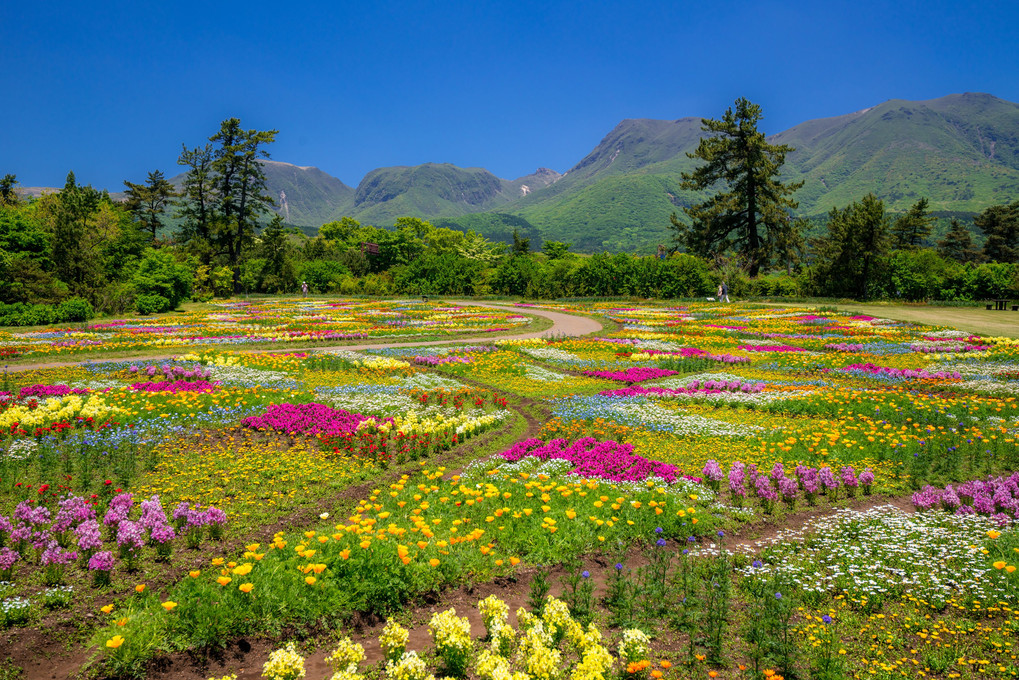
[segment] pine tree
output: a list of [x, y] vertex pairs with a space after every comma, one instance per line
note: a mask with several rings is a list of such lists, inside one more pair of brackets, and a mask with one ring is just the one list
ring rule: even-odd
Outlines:
[[0, 205], [15, 205], [19, 202], [19, 198], [16, 192], [16, 187], [19, 183], [15, 175], [9, 173], [0, 178]]
[[127, 198], [124, 205], [136, 218], [144, 230], [151, 233], [151, 241], [156, 242], [158, 230], [163, 226], [160, 218], [173, 197], [177, 196], [171, 183], [165, 179], [161, 171], [156, 170], [148, 173], [146, 184], [136, 184], [125, 180]]
[[928, 206], [928, 198], [921, 198], [903, 215], [896, 220], [891, 230], [894, 241], [894, 249], [914, 249], [924, 246], [931, 233], [934, 219], [929, 213]]
[[750, 276], [756, 276], [769, 259], [776, 235], [788, 222], [788, 211], [796, 208], [798, 204], [789, 197], [803, 182], [784, 184], [777, 179], [787, 153], [794, 150], [787, 145], [771, 145], [756, 127], [762, 116], [759, 106], [741, 97], [735, 103], [735, 110], [728, 108], [721, 120], [705, 119], [702, 130], [711, 134], [701, 139], [696, 151], [687, 156], [706, 162], [693, 172], [683, 174], [682, 189], [701, 191], [722, 184], [722, 189], [706, 201], [683, 209], [693, 222], [688, 228], [674, 216], [671, 221], [678, 241], [694, 253], [708, 257], [735, 249], [748, 259]]
[[974, 245], [971, 232], [957, 219], [953, 218], [950, 223], [950, 227], [944, 239], [938, 242], [938, 253], [941, 257], [963, 263], [979, 261], [981, 255]]
[[986, 259], [994, 262], [1011, 263], [1019, 261], [1019, 201], [1008, 205], [996, 205], [988, 208], [974, 218], [974, 223], [986, 236], [983, 254]]
[[812, 272], [813, 288], [821, 294], [835, 296], [850, 296], [860, 299], [867, 299], [873, 293], [874, 283], [887, 262], [890, 247], [889, 220], [885, 213], [883, 203], [872, 194], [868, 194], [862, 200], [842, 209], [834, 208], [828, 213], [828, 235], [814, 241], [815, 265]]

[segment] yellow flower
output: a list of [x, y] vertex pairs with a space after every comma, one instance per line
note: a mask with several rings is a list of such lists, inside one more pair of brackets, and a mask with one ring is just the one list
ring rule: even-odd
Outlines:
[[125, 639], [120, 635], [116, 635], [106, 641], [106, 647], [113, 649], [117, 649], [124, 643]]
[[112, 612], [114, 608], [114, 607], [111, 603], [100, 608], [100, 610], [104, 613], [108, 614]]
[[225, 586], [229, 584], [232, 580], [232, 578], [225, 576], [221, 576], [217, 578], [217, 582], [222, 586]]
[[242, 576], [248, 574], [252, 569], [252, 565], [249, 563], [245, 563], [233, 569], [233, 574]]
[[305, 578], [305, 582], [309, 585], [313, 585], [315, 584], [317, 579], [313, 576], [308, 576]]
[[143, 584], [139, 584], [135, 586], [135, 589], [137, 593], [143, 593], [147, 585]]
[[178, 603], [169, 600], [160, 604], [167, 612], [172, 611], [176, 607]]
[[997, 561], [993, 563], [993, 567], [998, 570], [1005, 568], [1006, 564], [1006, 562], [1002, 561]]
[[252, 583], [244, 583], [239, 586], [239, 591], [246, 593], [250, 593], [253, 588], [254, 587]]
[[433, 558], [429, 560], [429, 562], [430, 566], [435, 567], [439, 566], [440, 562], [437, 558]]
[[189, 572], [189, 576], [192, 578], [197, 578], [200, 576], [201, 572], [200, 570], [193, 570]]

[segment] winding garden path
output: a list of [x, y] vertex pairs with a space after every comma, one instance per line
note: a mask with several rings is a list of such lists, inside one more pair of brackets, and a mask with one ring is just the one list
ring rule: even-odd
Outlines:
[[[509, 311], [546, 318], [552, 321], [552, 327], [543, 330], [504, 336], [499, 336], [498, 340], [515, 340], [558, 336], [577, 337], [599, 332], [604, 328], [599, 321], [588, 317], [534, 308], [520, 308], [508, 305], [467, 301], [450, 301], [456, 304]], [[492, 342], [492, 335], [484, 334], [452, 339], [414, 342], [381, 342], [356, 345], [343, 345], [308, 348], [294, 348], [294, 351], [309, 351], [329, 353], [375, 349], [461, 344], [468, 342]], [[95, 359], [82, 359], [75, 361], [28, 364], [16, 364], [7, 366], [6, 370], [13, 372], [68, 367], [94, 362], [125, 360], [123, 358], [104, 357]], [[173, 354], [157, 354], [153, 355], [141, 353], [131, 357], [141, 360], [168, 360], [189, 349], [183, 346], [180, 351]], [[249, 352], [264, 352], [277, 350], [256, 349], [248, 350], [239, 349], [234, 351]]]

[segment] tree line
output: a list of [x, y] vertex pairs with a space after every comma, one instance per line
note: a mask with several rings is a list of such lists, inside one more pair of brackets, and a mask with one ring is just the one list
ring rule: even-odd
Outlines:
[[167, 311], [187, 301], [244, 293], [294, 293], [305, 283], [311, 292], [344, 294], [507, 295], [540, 298], [609, 296], [710, 297], [723, 280], [735, 295], [781, 295], [868, 298], [963, 300], [1019, 295], [1019, 202], [989, 207], [973, 220], [984, 239], [979, 248], [966, 224], [954, 219], [942, 241], [930, 243], [934, 221], [926, 199], [919, 199], [905, 215], [892, 216], [873, 194], [830, 212], [819, 225], [794, 216], [798, 183], [781, 181], [781, 168], [791, 147], [769, 144], [758, 128], [761, 108], [742, 98], [719, 119], [704, 121], [705, 136], [691, 156], [702, 164], [683, 177], [684, 186], [709, 196], [670, 219], [675, 241], [648, 257], [619, 254], [577, 255], [566, 242], [547, 241], [533, 251], [528, 240], [514, 233], [513, 243], [492, 242], [477, 233], [440, 228], [418, 218], [404, 217], [388, 228], [364, 225], [349, 217], [322, 225], [313, 237], [284, 224], [268, 194], [262, 164], [278, 131], [245, 130], [237, 118], [226, 119], [203, 146], [183, 146], [177, 163], [186, 171], [179, 191], [157, 169], [142, 183], [125, 181], [125, 200], [115, 202], [108, 193], [78, 183], [72, 171], [60, 191], [29, 200], [19, 198], [15, 175], [0, 178], [0, 304], [52, 306], [74, 299], [62, 312], [17, 309], [25, 321], [79, 317], [84, 305], [104, 313]]

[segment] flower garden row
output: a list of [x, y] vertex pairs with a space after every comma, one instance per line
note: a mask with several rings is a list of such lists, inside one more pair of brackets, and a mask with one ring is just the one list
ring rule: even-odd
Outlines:
[[[133, 563], [188, 564], [189, 577], [132, 595], [114, 606], [114, 619], [91, 640], [108, 670], [128, 672], [168, 649], [194, 649], [293, 623], [332, 620], [354, 612], [393, 612], [433, 589], [517, 573], [524, 565], [558, 564], [589, 552], [616, 551], [652, 536], [673, 559], [689, 545], [710, 571], [712, 536], [763, 515], [781, 516], [797, 508], [826, 508], [875, 493], [913, 494], [918, 509], [942, 508], [1002, 532], [994, 545], [1007, 545], [1018, 508], [1015, 484], [1019, 347], [1012, 341], [835, 314], [694, 304], [682, 307], [565, 307], [608, 317], [620, 330], [602, 337], [559, 340], [500, 340], [487, 345], [398, 348], [327, 356], [303, 353], [235, 355], [222, 351], [182, 356], [172, 361], [97, 364], [21, 375], [0, 404], [0, 505], [10, 525], [0, 559], [11, 559], [7, 600], [46, 598], [53, 587], [71, 587], [99, 606], [142, 581]], [[750, 632], [736, 628], [733, 646], [715, 655], [708, 640], [696, 640], [718, 673], [736, 673], [736, 659], [759, 677], [766, 668], [786, 669], [774, 648], [753, 662]], [[114, 488], [162, 508], [188, 504], [196, 523], [131, 509], [114, 531], [100, 522], [110, 514]], [[682, 606], [644, 619], [610, 596], [599, 628], [620, 634], [628, 620], [659, 634], [647, 621], [684, 615]], [[224, 533], [243, 550], [219, 552], [192, 529], [210, 506], [225, 513]], [[345, 521], [312, 521], [302, 530], [257, 538], [276, 516], [302, 508]], [[350, 506], [324, 498], [378, 474], [397, 474]], [[520, 422], [515, 396], [530, 398], [530, 412], [548, 414], [528, 438], [507, 439]], [[95, 514], [59, 532], [53, 520], [29, 521], [42, 509], [59, 516], [62, 502]], [[807, 604], [833, 606], [843, 584], [836, 579]], [[798, 630], [835, 635], [825, 624], [791, 613]], [[98, 555], [108, 555], [110, 586], [87, 564]], [[467, 458], [436, 469], [427, 460], [452, 450]], [[500, 433], [479, 449], [461, 442], [498, 427]], [[1005, 558], [986, 563], [981, 573], [1011, 575]], [[511, 659], [499, 672], [541, 675]], [[1011, 597], [1006, 579], [979, 598]], [[489, 672], [476, 647], [470, 656], [471, 673]], [[670, 562], [668, 584], [681, 576], [679, 563]], [[582, 603], [566, 597], [571, 615], [580, 615]], [[786, 579], [789, 574], [763, 570], [762, 578]], [[648, 590], [643, 606], [662, 599]], [[710, 610], [688, 613], [704, 623]], [[51, 563], [64, 560], [62, 581]], [[629, 663], [613, 666], [627, 676]]]

